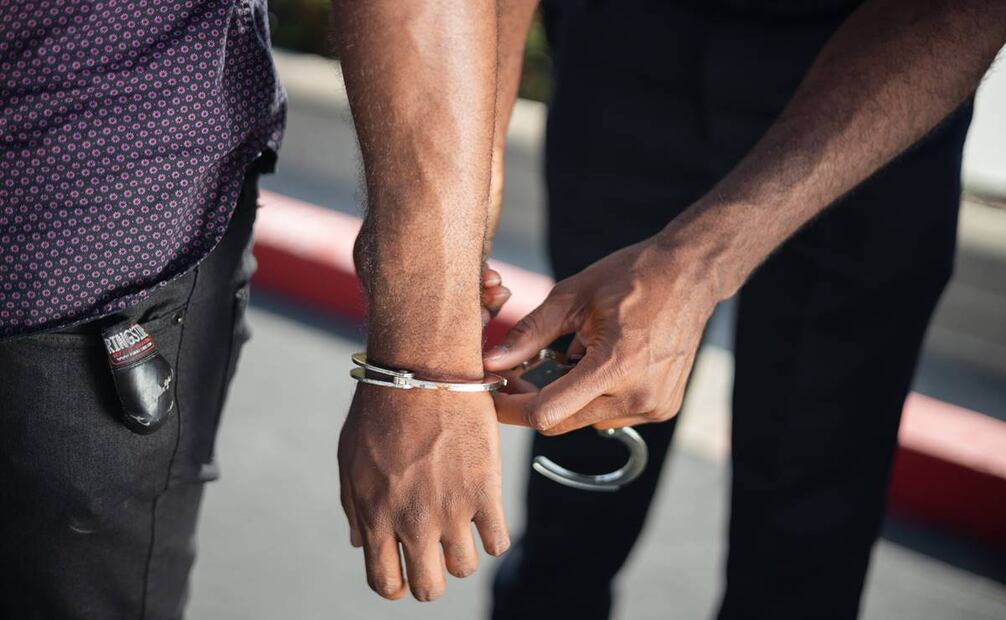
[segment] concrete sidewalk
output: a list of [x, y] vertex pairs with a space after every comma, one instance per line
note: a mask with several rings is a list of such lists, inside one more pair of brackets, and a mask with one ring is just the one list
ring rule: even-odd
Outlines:
[[[224, 478], [208, 488], [200, 533], [201, 554], [195, 570], [189, 617], [194, 620], [353, 619], [435, 618], [472, 620], [484, 616], [493, 559], [486, 557], [478, 574], [466, 580], [450, 579], [447, 595], [435, 603], [385, 602], [369, 592], [365, 584], [361, 551], [351, 548], [338, 499], [336, 441], [353, 386], [347, 375], [349, 353], [359, 348], [359, 327], [317, 323], [319, 319], [273, 303], [250, 312], [255, 336], [246, 349], [225, 413], [218, 451]], [[700, 358], [694, 389], [686, 404], [678, 448], [665, 475], [648, 528], [624, 575], [616, 619], [710, 618], [720, 590], [728, 474], [721, 450], [711, 443], [688, 438], [723, 432], [709, 412], [726, 404], [725, 386], [729, 385], [729, 352], [711, 347]], [[1006, 617], [1006, 586], [888, 541], [880, 541], [866, 592], [863, 618], [881, 620], [908, 618], [920, 620], [997, 619]], [[526, 433], [508, 427], [502, 431], [505, 495], [511, 529], [517, 534], [522, 524], [520, 490], [526, 475]]]

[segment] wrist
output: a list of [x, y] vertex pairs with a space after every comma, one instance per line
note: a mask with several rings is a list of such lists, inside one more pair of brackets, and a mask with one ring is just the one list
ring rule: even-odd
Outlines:
[[695, 204], [666, 226], [655, 238], [658, 245], [671, 251], [675, 263], [697, 283], [701, 282], [710, 297], [718, 303], [734, 295], [761, 260], [753, 255], [751, 237], [754, 233], [747, 225], [742, 213], [750, 207], [745, 205], [721, 203], [700, 203]]
[[420, 285], [421, 279], [403, 278], [399, 286], [391, 287], [376, 285], [369, 288], [367, 332], [367, 353], [369, 357], [387, 367], [404, 369], [414, 372], [418, 377], [436, 380], [475, 380], [483, 377], [481, 307], [477, 292], [449, 293], [440, 285], [427, 283]]
[[428, 248], [398, 248], [393, 243], [377, 249], [366, 239], [358, 245], [364, 268], [357, 268], [368, 299], [367, 324], [367, 353], [370, 358], [390, 368], [407, 369], [427, 379], [469, 381], [484, 377], [481, 355], [482, 337], [479, 254], [446, 263]]
[[481, 355], [481, 344], [463, 346], [458, 341], [443, 337], [419, 333], [411, 334], [412, 338], [367, 336], [367, 355], [370, 360], [383, 367], [412, 372], [417, 378], [438, 381], [454, 381], [465, 382], [481, 380], [485, 375]]

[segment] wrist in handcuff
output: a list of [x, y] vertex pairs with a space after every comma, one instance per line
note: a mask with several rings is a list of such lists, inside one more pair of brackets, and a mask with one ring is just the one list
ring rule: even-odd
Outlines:
[[351, 359], [357, 367], [350, 371], [351, 377], [360, 383], [382, 387], [407, 390], [414, 389], [472, 393], [496, 391], [506, 386], [506, 379], [493, 373], [487, 373], [479, 380], [448, 380], [428, 378], [415, 371], [390, 367], [368, 359], [365, 352], [354, 353]]

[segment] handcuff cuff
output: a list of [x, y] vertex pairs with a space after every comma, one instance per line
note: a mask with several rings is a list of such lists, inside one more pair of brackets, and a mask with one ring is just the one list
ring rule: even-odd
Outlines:
[[351, 369], [350, 374], [354, 380], [368, 384], [398, 389], [420, 389], [457, 392], [491, 392], [496, 391], [507, 385], [507, 380], [501, 376], [490, 373], [486, 374], [482, 382], [450, 382], [419, 379], [411, 371], [403, 370], [392, 370], [369, 362], [365, 352], [359, 352], [352, 355], [352, 362], [359, 367]]
[[[533, 457], [532, 467], [536, 472], [557, 483], [573, 488], [590, 491], [613, 492], [638, 478], [645, 469], [648, 458], [648, 450], [646, 442], [632, 426], [613, 429], [596, 430], [602, 438], [619, 440], [628, 450], [629, 456], [625, 464], [617, 470], [600, 474], [584, 474], [570, 470], [541, 455]], [[410, 371], [385, 368], [369, 361], [364, 352], [353, 354], [352, 361], [357, 367], [350, 370], [351, 377], [358, 382], [397, 389], [420, 389], [472, 393], [497, 391], [507, 386], [507, 378], [488, 372], [481, 382], [445, 382], [418, 378]], [[542, 349], [536, 357], [523, 363], [513, 371], [520, 373], [519, 378], [541, 389], [569, 372], [580, 359], [572, 356], [568, 357], [550, 349]]]

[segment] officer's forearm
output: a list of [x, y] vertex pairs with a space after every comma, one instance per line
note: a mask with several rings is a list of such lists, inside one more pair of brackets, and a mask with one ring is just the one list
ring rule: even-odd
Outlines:
[[1006, 39], [1006, 2], [991, 0], [946, 0], [935, 2], [876, 0], [866, 4], [841, 27], [823, 49], [783, 113], [757, 145], [719, 185], [666, 228], [661, 238], [688, 251], [694, 262], [708, 266], [707, 275], [720, 298], [734, 293], [760, 262], [810, 219], [922, 137], [971, 94]]
[[417, 370], [430, 377], [481, 378], [480, 268], [486, 227], [497, 79], [497, 9], [495, 0], [334, 0], [337, 45], [360, 143], [366, 179], [368, 211], [357, 247], [358, 270], [368, 292], [368, 354], [386, 365]]

